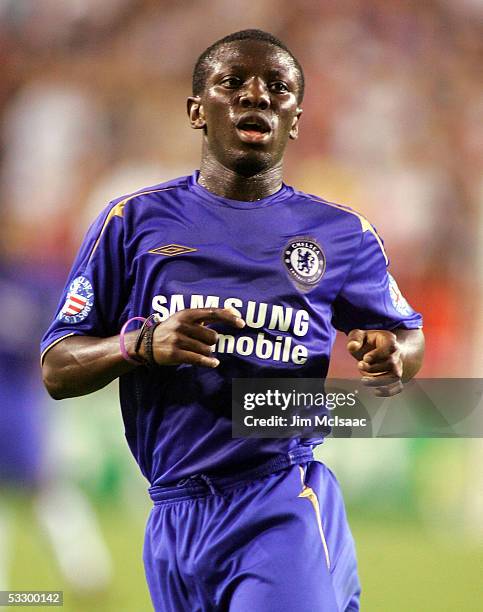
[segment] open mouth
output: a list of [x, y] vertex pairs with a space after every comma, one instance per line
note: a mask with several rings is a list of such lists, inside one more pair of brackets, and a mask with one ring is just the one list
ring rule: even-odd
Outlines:
[[256, 115], [245, 115], [240, 118], [236, 124], [236, 128], [242, 140], [249, 142], [258, 142], [266, 140], [270, 134], [272, 130], [270, 123], [265, 117]]

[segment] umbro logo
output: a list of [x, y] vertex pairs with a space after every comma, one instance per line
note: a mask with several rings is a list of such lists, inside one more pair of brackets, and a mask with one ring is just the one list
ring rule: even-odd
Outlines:
[[149, 253], [163, 255], [168, 256], [172, 256], [184, 254], [197, 251], [198, 249], [172, 243], [174, 244], [170, 244], [154, 249], [150, 250]]

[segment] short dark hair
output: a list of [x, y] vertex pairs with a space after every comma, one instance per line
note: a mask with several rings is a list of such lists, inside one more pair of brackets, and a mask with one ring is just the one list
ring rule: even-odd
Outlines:
[[271, 34], [258, 29], [246, 29], [228, 35], [216, 41], [201, 53], [197, 60], [193, 70], [192, 85], [193, 95], [201, 95], [205, 87], [210, 67], [210, 61], [218, 48], [230, 42], [245, 40], [254, 40], [266, 42], [280, 48], [288, 54], [292, 59], [299, 74], [299, 87], [298, 98], [300, 103], [303, 99], [305, 83], [304, 74], [302, 67], [297, 59], [287, 46], [280, 40]]

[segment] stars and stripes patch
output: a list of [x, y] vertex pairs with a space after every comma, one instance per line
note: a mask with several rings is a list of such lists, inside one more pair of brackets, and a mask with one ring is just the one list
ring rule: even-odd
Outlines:
[[72, 315], [79, 314], [84, 308], [87, 303], [87, 298], [77, 294], [68, 294], [66, 302], [62, 311], [64, 315], [65, 314]]
[[59, 314], [58, 318], [62, 321], [68, 323], [79, 323], [87, 317], [93, 306], [93, 293], [92, 286], [89, 280], [82, 275], [73, 280], [68, 289], [65, 302]]

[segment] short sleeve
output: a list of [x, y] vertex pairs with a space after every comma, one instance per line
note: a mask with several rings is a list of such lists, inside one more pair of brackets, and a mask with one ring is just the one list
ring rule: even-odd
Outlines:
[[347, 333], [353, 329], [385, 329], [389, 330], [397, 328], [413, 329], [422, 328], [422, 316], [411, 307], [402, 294], [395, 280], [388, 271], [388, 262], [382, 241], [373, 227], [367, 223], [364, 227], [361, 244], [345, 281], [333, 305], [333, 317], [332, 322], [335, 328]]
[[67, 280], [53, 320], [41, 342], [42, 359], [47, 351], [59, 341], [70, 335], [85, 335], [101, 337], [107, 337], [119, 332], [119, 318], [124, 307], [123, 298], [125, 283], [125, 267], [122, 208], [113, 204], [99, 216], [89, 229], [81, 246]]

